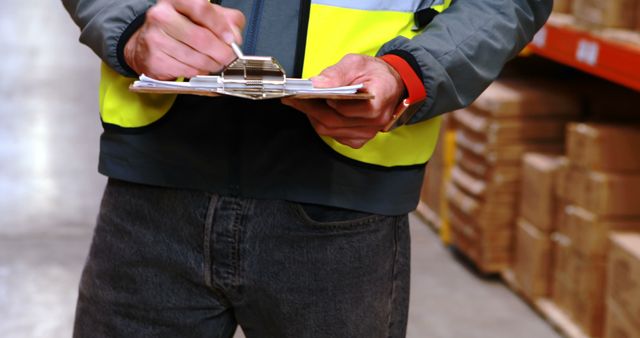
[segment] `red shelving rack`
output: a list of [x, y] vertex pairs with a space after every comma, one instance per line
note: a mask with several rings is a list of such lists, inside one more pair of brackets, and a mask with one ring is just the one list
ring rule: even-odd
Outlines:
[[595, 33], [584, 30], [565, 22], [567, 20], [555, 20], [553, 16], [549, 21], [536, 35], [532, 43], [528, 46], [528, 50], [533, 53], [555, 61], [598, 76], [633, 89], [640, 91], [640, 45], [624, 42], [618, 42]]

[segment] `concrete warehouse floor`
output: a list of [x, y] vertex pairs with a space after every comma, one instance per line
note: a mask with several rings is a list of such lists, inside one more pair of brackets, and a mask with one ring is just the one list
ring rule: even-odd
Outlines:
[[[97, 110], [98, 60], [89, 50], [78, 43], [78, 31], [58, 1], [33, 1], [3, 0], [0, 6], [0, 155], [0, 337], [9, 338], [37, 337], [70, 337], [78, 280], [89, 245], [100, 196], [106, 180], [96, 173], [100, 128]], [[409, 337], [454, 338], [536, 338], [559, 337], [554, 331], [498, 281], [479, 279], [453, 259], [432, 233], [419, 219], [412, 217], [413, 249], [412, 297], [409, 324]]]

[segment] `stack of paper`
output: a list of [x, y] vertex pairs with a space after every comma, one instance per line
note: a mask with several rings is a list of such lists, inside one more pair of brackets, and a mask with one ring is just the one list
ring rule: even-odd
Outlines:
[[247, 83], [237, 83], [226, 81], [220, 76], [198, 76], [191, 78], [188, 82], [156, 80], [142, 74], [139, 79], [133, 83], [130, 89], [135, 92], [168, 93], [205, 95], [228, 95], [252, 99], [260, 99], [277, 98], [291, 96], [298, 96], [302, 98], [338, 98], [361, 99], [371, 99], [372, 95], [365, 93], [358, 93], [358, 90], [364, 88], [363, 84], [329, 88], [315, 88], [310, 80], [292, 78], [288, 78], [280, 83], [273, 82]]

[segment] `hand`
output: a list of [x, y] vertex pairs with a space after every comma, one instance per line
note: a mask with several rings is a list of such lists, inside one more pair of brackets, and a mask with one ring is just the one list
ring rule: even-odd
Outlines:
[[125, 45], [124, 56], [128, 65], [139, 74], [143, 73], [157, 79], [168, 80], [180, 77], [187, 77], [221, 71], [224, 67], [233, 61], [236, 57], [229, 44], [233, 41], [240, 43], [242, 39], [241, 32], [245, 23], [244, 15], [239, 11], [211, 4], [205, 0], [158, 0], [156, 4], [147, 11], [145, 22], [131, 37]]
[[376, 97], [371, 100], [302, 100], [287, 98], [282, 100], [283, 103], [304, 112], [319, 135], [332, 137], [339, 142], [356, 149], [362, 147], [389, 123], [404, 91], [404, 85], [400, 76], [396, 70], [380, 59], [363, 55], [349, 54], [336, 64], [324, 70], [319, 76], [311, 78], [315, 87], [329, 87], [342, 86], [363, 83], [367, 91]]

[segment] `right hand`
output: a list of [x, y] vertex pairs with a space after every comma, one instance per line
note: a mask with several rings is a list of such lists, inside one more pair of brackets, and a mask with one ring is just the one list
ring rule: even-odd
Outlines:
[[158, 0], [156, 5], [152, 6], [147, 12], [144, 24], [133, 34], [124, 47], [124, 56], [128, 65], [139, 74], [145, 74], [151, 77], [162, 80], [171, 80], [180, 77], [189, 77], [219, 72], [236, 58], [234, 53], [230, 46], [231, 42], [241, 43], [242, 39], [241, 33], [245, 23], [245, 17], [240, 11], [211, 4], [205, 0]]

